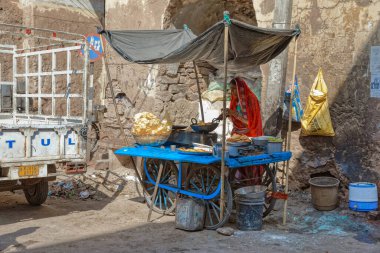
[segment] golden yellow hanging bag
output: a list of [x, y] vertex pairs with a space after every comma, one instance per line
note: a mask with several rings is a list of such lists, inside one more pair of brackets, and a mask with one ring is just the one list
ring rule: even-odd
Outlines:
[[328, 92], [326, 84], [323, 78], [322, 68], [320, 69], [311, 89], [308, 99], [306, 108], [304, 112], [303, 116], [301, 120], [302, 128], [301, 135], [304, 136], [316, 135], [323, 136], [336, 136], [332, 124], [329, 109], [327, 95]]

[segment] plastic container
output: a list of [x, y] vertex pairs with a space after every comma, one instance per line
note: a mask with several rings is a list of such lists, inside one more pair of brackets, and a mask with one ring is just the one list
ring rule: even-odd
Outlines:
[[177, 198], [176, 213], [176, 219], [175, 217], [176, 228], [188, 231], [195, 231], [202, 230], [204, 226], [205, 208], [203, 202], [189, 198]]
[[263, 221], [262, 220], [263, 213], [265, 200], [265, 192], [267, 188], [264, 186], [247, 186], [239, 189], [235, 191], [236, 213], [236, 218], [237, 228], [244, 231], [255, 230], [261, 230]]
[[349, 208], [352, 210], [361, 212], [365, 212], [375, 210], [378, 208], [378, 195], [377, 188], [376, 184], [364, 182], [358, 182], [356, 183], [350, 183], [349, 186]]
[[282, 152], [282, 142], [268, 142], [267, 145], [267, 153], [270, 154], [276, 153], [278, 152]]
[[314, 177], [309, 180], [311, 187], [311, 191], [312, 203], [315, 209], [322, 211], [327, 211], [334, 210], [338, 205], [338, 189], [340, 181], [338, 179], [331, 177]]

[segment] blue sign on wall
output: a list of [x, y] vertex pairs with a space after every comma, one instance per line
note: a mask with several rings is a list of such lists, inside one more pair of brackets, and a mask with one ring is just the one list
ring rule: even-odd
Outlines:
[[[93, 62], [98, 60], [103, 56], [104, 52], [104, 38], [102, 37], [98, 34], [87, 34], [86, 36], [86, 40], [88, 44], [89, 48], [89, 58], [90, 62]], [[82, 48], [81, 51], [82, 54], [84, 54], [84, 48]]]

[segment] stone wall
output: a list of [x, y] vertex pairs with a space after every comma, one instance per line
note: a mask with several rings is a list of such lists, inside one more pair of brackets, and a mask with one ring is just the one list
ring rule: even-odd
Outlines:
[[[292, 24], [300, 24], [302, 32], [298, 44], [297, 71], [303, 105], [305, 105], [311, 86], [320, 66], [324, 72], [324, 77], [329, 89], [329, 97], [330, 111], [336, 134], [335, 138], [323, 137], [300, 137], [300, 130], [294, 132], [292, 141], [294, 156], [292, 163], [293, 177], [304, 187], [309, 176], [330, 173], [345, 181], [378, 180], [380, 172], [380, 124], [380, 99], [369, 98], [369, 85], [370, 81], [369, 64], [369, 53], [371, 45], [380, 45], [380, 2], [368, 0], [353, 0], [349, 1], [329, 0], [314, 0], [310, 1], [293, 0]], [[253, 1], [259, 26], [270, 27], [274, 8], [274, 0]], [[288, 66], [293, 66], [294, 44], [290, 44]], [[288, 67], [287, 84], [291, 83], [292, 68]], [[264, 65], [264, 77], [266, 73]]]
[[[154, 113], [164, 118], [165, 113], [168, 113], [174, 124], [183, 125], [188, 125], [191, 118], [197, 118], [198, 114], [199, 100], [197, 90], [196, 75], [192, 61], [191, 63], [169, 65], [160, 67], [159, 76], [157, 79]], [[207, 87], [209, 69], [201, 66], [199, 66], [199, 70], [198, 77], [202, 93]]]
[[[200, 34], [217, 22], [223, 20], [223, 11], [227, 10], [233, 18], [255, 25], [257, 24], [252, 3], [250, 0], [229, 1], [212, 0], [208, 1], [194, 0], [170, 0], [164, 14], [163, 27], [168, 29], [173, 28], [181, 29], [185, 24], [196, 34]], [[187, 125], [190, 123], [190, 118], [198, 118], [198, 105], [199, 98], [198, 98], [194, 67], [192, 62], [178, 65], [171, 65], [169, 68], [163, 67], [159, 73], [159, 77], [157, 83], [159, 90], [156, 97], [155, 111], [161, 115], [168, 111], [175, 123]], [[199, 70], [199, 79], [202, 92], [206, 90], [209, 83], [208, 78], [210, 73], [215, 73], [216, 69], [204, 63], [197, 63]]]

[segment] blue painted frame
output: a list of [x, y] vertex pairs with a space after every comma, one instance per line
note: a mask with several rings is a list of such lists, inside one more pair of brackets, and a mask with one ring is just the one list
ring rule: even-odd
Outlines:
[[[169, 147], [162, 148], [143, 146], [138, 146], [134, 147], [125, 147], [115, 151], [116, 155], [140, 157], [144, 157], [144, 171], [148, 178], [148, 182], [155, 186], [156, 182], [149, 175], [146, 164], [146, 159], [149, 158], [175, 161], [179, 162], [178, 173], [177, 188], [166, 184], [159, 184], [158, 187], [166, 190], [205, 200], [211, 200], [219, 195], [221, 188], [221, 182], [219, 182], [217, 189], [212, 193], [208, 195], [193, 192], [182, 189], [182, 163], [195, 163], [208, 165], [211, 164], [216, 164], [220, 163], [220, 157], [211, 156], [202, 156], [183, 154], [176, 151], [171, 151]], [[291, 156], [291, 152], [281, 152], [268, 155], [270, 154], [264, 154], [253, 156], [246, 156], [226, 159], [227, 166], [231, 169], [242, 167], [258, 165], [262, 165], [290, 160]]]
[[[158, 184], [159, 188], [165, 189], [173, 192], [182, 194], [200, 199], [209, 200], [214, 198], [218, 195], [219, 195], [221, 187], [221, 183], [219, 182], [217, 189], [212, 193], [208, 195], [207, 195], [196, 193], [182, 189], [182, 162], [180, 162], [178, 168], [178, 174], [177, 187], [173, 187], [169, 185], [165, 184]], [[146, 159], [148, 158], [144, 158], [144, 171], [148, 179], [149, 184], [150, 182], [154, 187], [157, 183], [150, 177], [146, 164]]]

